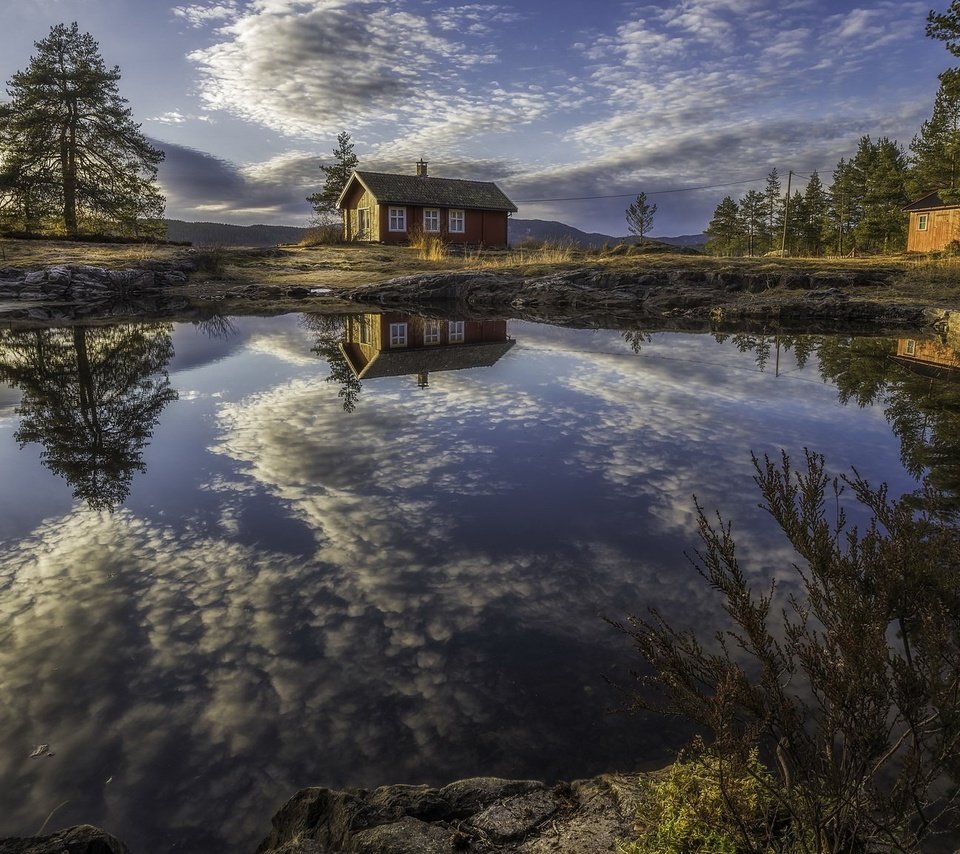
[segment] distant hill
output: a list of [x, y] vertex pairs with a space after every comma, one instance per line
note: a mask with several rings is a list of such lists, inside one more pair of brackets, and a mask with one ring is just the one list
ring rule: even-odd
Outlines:
[[[588, 233], [557, 221], [515, 219], [511, 218], [508, 222], [509, 226], [509, 239], [512, 244], [527, 240], [543, 240], [574, 243], [585, 248], [593, 248], [621, 242], [634, 243], [639, 239], [634, 236], [618, 237], [600, 233]], [[702, 248], [707, 239], [706, 235], [683, 235], [675, 237], [657, 237], [652, 239], [672, 245], [691, 248]]]
[[308, 229], [281, 225], [255, 225], [245, 226], [207, 222], [189, 222], [177, 220], [166, 220], [167, 228], [167, 239], [173, 241], [188, 241], [196, 245], [247, 246], [273, 246], [280, 243], [296, 243], [304, 237]]
[[[255, 225], [245, 226], [208, 222], [189, 222], [178, 220], [167, 220], [167, 239], [173, 241], [188, 241], [196, 245], [249, 246], [272, 246], [282, 243], [298, 243], [306, 234], [309, 229], [282, 225]], [[596, 248], [605, 244], [632, 243], [638, 241], [635, 236], [618, 237], [600, 233], [588, 233], [560, 222], [529, 219], [508, 219], [510, 244], [517, 244], [525, 240], [568, 242], [584, 248]], [[681, 247], [702, 248], [706, 241], [706, 234], [652, 238], [660, 242]]]

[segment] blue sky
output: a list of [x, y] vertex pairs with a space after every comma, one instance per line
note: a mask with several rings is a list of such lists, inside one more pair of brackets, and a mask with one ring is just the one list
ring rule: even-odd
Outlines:
[[[423, 0], [209, 0], [190, 4], [139, 0], [7, 0], [0, 40], [0, 75], [5, 80], [28, 63], [35, 43], [56, 23], [75, 21], [98, 40], [106, 63], [121, 66], [121, 88], [144, 132], [167, 152], [160, 173], [170, 218], [306, 225], [311, 211], [303, 198], [320, 184], [319, 162], [328, 156], [341, 129], [351, 133], [363, 168], [407, 172], [423, 156], [432, 175], [494, 180], [519, 204], [521, 218], [557, 219], [589, 231], [624, 234], [627, 197], [543, 202], [526, 201], [646, 193], [658, 206], [654, 234], [699, 233], [721, 197], [761, 185], [770, 168], [828, 175], [840, 157], [851, 155], [861, 134], [893, 136], [907, 146], [932, 108], [938, 75], [953, 57], [923, 34], [929, 2], [790, 0], [686, 0], [671, 3], [546, 0], [494, 4]], [[674, 193], [659, 191], [708, 185], [712, 189]]]

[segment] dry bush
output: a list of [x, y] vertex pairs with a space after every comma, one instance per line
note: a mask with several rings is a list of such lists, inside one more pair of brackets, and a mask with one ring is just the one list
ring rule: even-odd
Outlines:
[[191, 252], [190, 256], [195, 265], [196, 271], [201, 274], [208, 277], [221, 277], [225, 273], [227, 252], [224, 246], [217, 244], [211, 245], [201, 245]]
[[442, 261], [448, 256], [448, 247], [441, 234], [426, 232], [419, 226], [415, 226], [410, 230], [409, 239], [409, 246], [417, 250], [419, 259], [429, 261]]
[[345, 242], [343, 235], [343, 226], [338, 222], [332, 222], [313, 226], [299, 242], [297, 245], [302, 248], [310, 248], [320, 246], [339, 245]]
[[[952, 832], [960, 816], [960, 626], [960, 531], [954, 518], [943, 515], [942, 498], [930, 490], [892, 501], [884, 485], [874, 489], [858, 475], [835, 479], [827, 475], [822, 456], [807, 451], [805, 469], [793, 470], [785, 453], [780, 462], [754, 459], [763, 506], [786, 535], [798, 558], [791, 571], [800, 584], [781, 608], [773, 584], [758, 593], [739, 564], [729, 523], [711, 522], [697, 504], [699, 531], [704, 547], [691, 558], [704, 580], [722, 599], [727, 625], [710, 640], [673, 628], [655, 610], [649, 619], [632, 618], [626, 630], [655, 675], [642, 679], [636, 706], [689, 718], [711, 733], [713, 754], [748, 770], [750, 758], [758, 748], [769, 774], [750, 774], [764, 786], [782, 820], [778, 850], [810, 854], [916, 852], [937, 832]], [[848, 525], [840, 496], [847, 488], [872, 518], [858, 528]], [[746, 828], [748, 816], [733, 809], [741, 824], [744, 850], [758, 850]]]

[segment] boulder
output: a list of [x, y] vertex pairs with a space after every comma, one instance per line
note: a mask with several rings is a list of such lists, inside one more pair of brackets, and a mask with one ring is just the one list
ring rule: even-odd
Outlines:
[[597, 778], [548, 788], [541, 782], [478, 778], [463, 780], [438, 789], [425, 786], [387, 786], [372, 790], [357, 789], [338, 791], [322, 788], [306, 789], [296, 794], [274, 817], [272, 833], [261, 843], [257, 854], [332, 854], [348, 850], [362, 854], [550, 854], [597, 854], [614, 851], [618, 839], [631, 837], [639, 789], [639, 775], [605, 775]]
[[46, 836], [0, 839], [0, 854], [131, 854], [124, 843], [102, 829], [89, 825], [79, 825]]

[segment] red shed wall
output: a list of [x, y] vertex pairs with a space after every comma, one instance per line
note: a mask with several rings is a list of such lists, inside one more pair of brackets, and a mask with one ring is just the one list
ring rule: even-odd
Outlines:
[[[507, 247], [507, 212], [465, 209], [464, 233], [451, 233], [446, 229], [448, 208], [441, 208], [441, 234], [445, 242], [456, 244], [481, 245], [495, 247]], [[423, 206], [405, 205], [407, 215], [405, 232], [394, 232], [389, 230], [389, 208], [394, 206], [382, 204], [379, 207], [379, 240], [384, 243], [404, 243], [409, 240], [410, 232], [415, 226], [423, 227]]]

